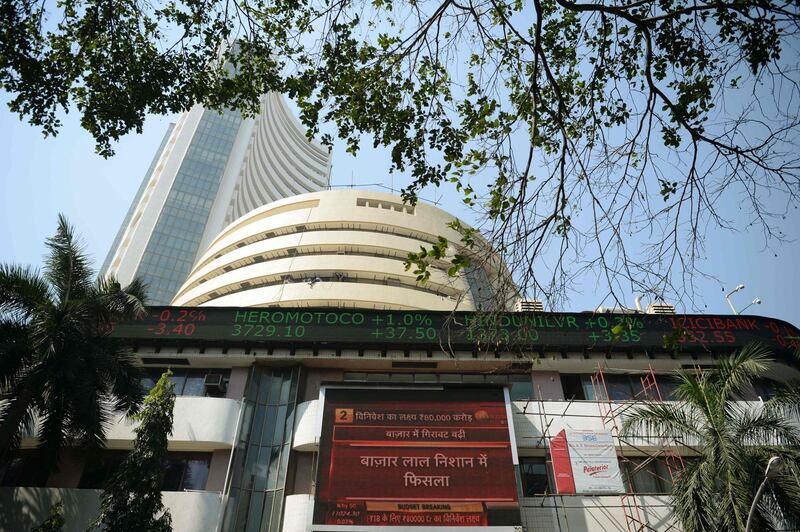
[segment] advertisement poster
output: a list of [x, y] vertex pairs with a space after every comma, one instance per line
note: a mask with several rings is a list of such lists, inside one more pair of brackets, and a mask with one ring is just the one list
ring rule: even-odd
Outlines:
[[612, 435], [607, 431], [563, 429], [551, 441], [551, 455], [557, 494], [618, 494], [624, 491], [620, 469]]
[[416, 526], [439, 527], [479, 526], [520, 526], [520, 513], [506, 407], [502, 389], [350, 389], [326, 388], [324, 403], [313, 524], [349, 526]]

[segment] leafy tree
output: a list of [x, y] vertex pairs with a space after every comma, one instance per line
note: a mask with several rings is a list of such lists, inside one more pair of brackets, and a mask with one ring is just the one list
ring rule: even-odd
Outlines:
[[677, 520], [685, 531], [744, 531], [749, 510], [758, 487], [763, 479], [767, 462], [773, 456], [781, 456], [783, 465], [777, 476], [769, 480], [767, 490], [757, 506], [754, 530], [794, 530], [800, 527], [800, 433], [795, 421], [800, 405], [797, 382], [778, 387], [778, 393], [761, 405], [737, 401], [756, 379], [763, 377], [772, 366], [768, 350], [762, 346], [751, 344], [729, 357], [721, 359], [714, 371], [695, 373], [686, 371], [680, 373], [676, 396], [679, 402], [653, 403], [634, 408], [623, 424], [623, 434], [630, 436], [661, 436], [695, 450], [698, 454], [697, 459], [689, 459], [673, 485], [672, 502]]
[[63, 504], [59, 502], [51, 507], [48, 518], [41, 524], [30, 531], [33, 532], [59, 532], [62, 530], [65, 523], [65, 519], [63, 513]]
[[66, 445], [78, 445], [90, 449], [103, 447], [105, 428], [115, 413], [134, 413], [141, 403], [143, 392], [128, 346], [118, 339], [109, 337], [108, 332], [116, 320], [132, 318], [143, 310], [144, 286], [136, 280], [124, 289], [113, 278], [96, 280], [74, 231], [63, 216], [59, 216], [56, 234], [47, 240], [48, 255], [42, 272], [28, 267], [0, 264], [0, 396], [7, 401], [0, 413], [0, 459], [7, 459], [25, 434], [31, 434], [36, 425], [40, 452], [46, 466], [55, 468], [59, 449]]
[[172, 372], [166, 371], [145, 400], [143, 410], [134, 417], [141, 423], [135, 430], [136, 436], [133, 449], [114, 474], [103, 491], [100, 513], [93, 526], [101, 526], [108, 530], [138, 530], [151, 532], [172, 531], [171, 516], [162, 504], [161, 487], [166, 469], [167, 440], [173, 429], [173, 412], [175, 400], [174, 385], [167, 379]]
[[[691, 294], [706, 235], [711, 228], [761, 228], [769, 245], [784, 240], [780, 217], [798, 204], [800, 169], [798, 150], [798, 34], [800, 15], [797, 0], [617, 0], [598, 2], [562, 0], [325, 1], [321, 0], [180, 0], [156, 6], [123, 0], [70, 0], [62, 3], [7, 0], [0, 16], [0, 83], [13, 97], [9, 107], [52, 135], [59, 129], [59, 111], [75, 107], [104, 155], [120, 135], [141, 128], [146, 114], [186, 110], [194, 103], [256, 111], [263, 91], [286, 92], [297, 101], [310, 134], [323, 133], [325, 143], [339, 137], [354, 154], [365, 137], [391, 153], [392, 170], [409, 174], [405, 197], [414, 202], [421, 188], [451, 183], [482, 216], [481, 228], [510, 264], [517, 282], [532, 295], [562, 301], [577, 274], [594, 271], [613, 297], [626, 290], [674, 297]], [[417, 253], [409, 262], [424, 278], [427, 256]], [[742, 213], [735, 217], [721, 207], [739, 204]], [[235, 39], [237, 43], [220, 55], [220, 44]], [[455, 257], [456, 271], [470, 261]]]

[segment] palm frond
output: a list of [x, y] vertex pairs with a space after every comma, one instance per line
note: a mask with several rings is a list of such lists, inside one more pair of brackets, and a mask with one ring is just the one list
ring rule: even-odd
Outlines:
[[50, 296], [49, 285], [36, 269], [26, 266], [0, 264], [0, 317], [5, 316], [21, 323], [26, 322], [30, 316], [37, 308], [50, 303]]
[[67, 221], [63, 214], [59, 214], [56, 234], [45, 241], [49, 252], [45, 260], [44, 270], [46, 279], [52, 286], [56, 294], [59, 304], [74, 298], [83, 298], [92, 287], [94, 274], [89, 264], [89, 259], [85, 252], [83, 245], [75, 234], [73, 228]]
[[725, 401], [734, 399], [743, 392], [746, 387], [752, 384], [755, 379], [764, 375], [769, 369], [772, 363], [771, 352], [767, 347], [759, 343], [749, 343], [730, 356], [720, 358], [713, 380], [718, 384], [720, 391], [720, 399]]
[[691, 406], [686, 404], [660, 402], [658, 403], [646, 403], [632, 407], [625, 415], [622, 432], [626, 436], [653, 437], [666, 436], [687, 440], [699, 438], [698, 425], [698, 420]]

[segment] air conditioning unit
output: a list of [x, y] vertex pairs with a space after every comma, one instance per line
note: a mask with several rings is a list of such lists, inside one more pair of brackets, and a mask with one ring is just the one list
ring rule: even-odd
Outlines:
[[209, 373], [205, 377], [204, 381], [204, 385], [206, 392], [210, 395], [221, 395], [225, 393], [226, 389], [226, 384], [222, 374]]
[[544, 312], [544, 307], [542, 302], [538, 300], [527, 300], [521, 299], [516, 301], [515, 306], [515, 312]]
[[675, 307], [673, 305], [663, 302], [659, 302], [657, 303], [652, 303], [647, 307], [646, 312], [647, 314], [664, 315], [676, 315]]

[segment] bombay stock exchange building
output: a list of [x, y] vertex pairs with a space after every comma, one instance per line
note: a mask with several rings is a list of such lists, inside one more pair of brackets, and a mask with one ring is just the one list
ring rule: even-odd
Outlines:
[[124, 284], [136, 276], [147, 282], [151, 303], [167, 305], [184, 281], [198, 255], [225, 225], [253, 209], [282, 198], [324, 189], [329, 184], [330, 156], [326, 148], [306, 138], [304, 129], [292, 114], [283, 96], [274, 92], [261, 97], [261, 112], [253, 118], [245, 118], [237, 111], [218, 112], [196, 105], [169, 128], [122, 223], [101, 270], [105, 274], [113, 274]]
[[[668, 440], [632, 441], [619, 438], [618, 429], [627, 409], [638, 400], [671, 400], [674, 385], [668, 376], [678, 368], [714, 366], [719, 356], [755, 339], [772, 346], [781, 364], [775, 379], [797, 377], [799, 369], [789, 350], [798, 329], [776, 319], [733, 316], [681, 316], [660, 305], [639, 313], [549, 313], [531, 304], [532, 312], [512, 312], [515, 293], [502, 263], [482, 239], [483, 258], [455, 278], [447, 275], [448, 261], [432, 261], [430, 278], [422, 284], [404, 264], [407, 254], [447, 236], [453, 253], [465, 253], [449, 214], [429, 204], [405, 205], [397, 196], [362, 190], [314, 192], [330, 163], [323, 152], [284, 132], [282, 137], [260, 121], [244, 132], [239, 119], [202, 113], [194, 119], [194, 134], [188, 139], [173, 131], [168, 137], [184, 160], [162, 153], [151, 174], [173, 175], [164, 182], [147, 180], [109, 257], [108, 269], [124, 279], [137, 271], [158, 282], [158, 300], [175, 306], [153, 306], [142, 320], [118, 325], [113, 334], [132, 341], [148, 387], [170, 366], [177, 396], [162, 494], [176, 531], [361, 531], [414, 529], [568, 531], [674, 529], [667, 495], [675, 474], [693, 451]], [[68, 530], [83, 530], [97, 513], [99, 490], [133, 444], [133, 423], [119, 418], [109, 429], [105, 452], [92, 457], [65, 449], [57, 473], [42, 472], [25, 456], [36, 441], [26, 438], [18, 459], [2, 471], [0, 530], [26, 530], [43, 521], [52, 502], [64, 502]], [[210, 181], [196, 176], [190, 153], [218, 162], [223, 174], [205, 193], [185, 188]], [[204, 117], [218, 148], [190, 148], [200, 137]], [[663, 336], [690, 330], [678, 352], [663, 348]], [[765, 383], [746, 400], [771, 393]], [[295, 183], [275, 183], [274, 175], [286, 180], [300, 171]], [[268, 174], [265, 161], [278, 165]], [[625, 336], [613, 331], [622, 322]], [[310, 165], [298, 170], [300, 158]]]

